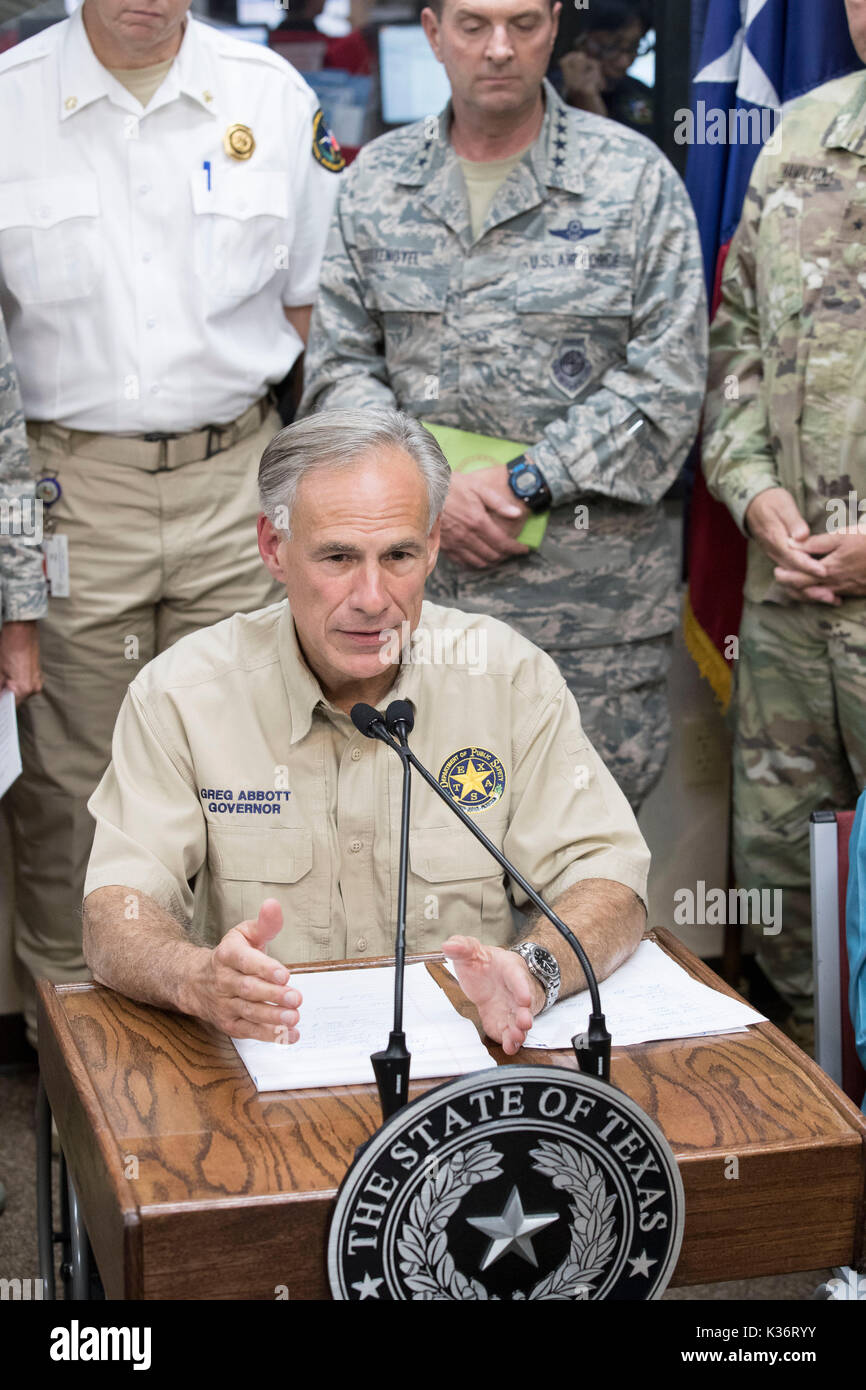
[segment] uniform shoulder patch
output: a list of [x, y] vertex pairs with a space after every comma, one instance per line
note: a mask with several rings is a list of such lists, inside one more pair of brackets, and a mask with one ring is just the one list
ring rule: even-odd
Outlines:
[[345, 167], [345, 161], [338, 141], [325, 124], [322, 110], [318, 107], [313, 118], [312, 147], [313, 158], [321, 165], [332, 172], [341, 172]]

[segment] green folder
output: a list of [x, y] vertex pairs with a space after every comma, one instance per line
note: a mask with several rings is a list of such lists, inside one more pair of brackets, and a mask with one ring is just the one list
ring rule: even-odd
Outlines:
[[[452, 470], [465, 473], [506, 463], [524, 453], [530, 445], [477, 434], [455, 428], [435, 424], [421, 420], [421, 424], [431, 433], [441, 447]], [[531, 515], [516, 539], [521, 543], [535, 550], [540, 546], [547, 526], [549, 511]]]

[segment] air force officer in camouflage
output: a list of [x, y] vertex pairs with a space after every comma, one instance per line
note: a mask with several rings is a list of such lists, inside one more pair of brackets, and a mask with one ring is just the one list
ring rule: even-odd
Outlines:
[[[452, 100], [441, 115], [390, 133], [363, 150], [342, 185], [313, 318], [302, 413], [342, 406], [394, 405], [430, 422], [524, 443], [533, 471], [522, 470], [526, 501], [515, 496], [506, 464], [454, 477], [442, 523], [442, 554], [429, 591], [440, 602], [503, 617], [554, 656], [578, 701], [588, 732], [635, 807], [644, 798], [663, 766], [669, 732], [665, 685], [671, 632], [678, 618], [677, 560], [659, 503], [674, 479], [696, 430], [704, 384], [706, 317], [697, 234], [690, 204], [675, 170], [648, 140], [608, 120], [566, 107], [544, 78], [561, 7], [546, 0], [441, 0], [421, 13], [426, 33], [451, 82]], [[543, 544], [531, 552], [515, 540], [529, 515], [549, 502], [553, 505]]]

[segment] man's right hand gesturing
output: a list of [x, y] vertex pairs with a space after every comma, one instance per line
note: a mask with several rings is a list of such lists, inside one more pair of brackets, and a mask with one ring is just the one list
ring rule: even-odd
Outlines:
[[264, 952], [264, 947], [283, 927], [282, 909], [274, 899], [268, 899], [262, 903], [257, 920], [243, 922], [230, 930], [213, 950], [201, 954], [190, 982], [186, 1011], [213, 1024], [231, 1036], [283, 1043], [298, 1042], [299, 1007], [303, 1000], [300, 992], [290, 985], [289, 971]]

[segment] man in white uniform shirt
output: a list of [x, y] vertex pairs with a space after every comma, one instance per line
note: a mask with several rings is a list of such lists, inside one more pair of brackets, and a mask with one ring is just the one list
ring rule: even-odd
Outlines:
[[189, 0], [85, 0], [82, 11], [0, 56], [0, 120], [16, 137], [6, 142], [0, 185], [0, 296], [20, 380], [34, 469], [43, 502], [52, 601], [41, 632], [45, 690], [21, 712], [24, 771], [12, 794], [17, 868], [17, 951], [29, 974], [63, 981], [84, 978], [79, 908], [91, 834], [86, 801], [109, 761], [111, 730], [126, 687], [142, 666], [181, 635], [235, 612], [257, 608], [277, 596], [259, 561], [253, 534], [258, 458], [281, 422], [269, 395], [303, 349], [342, 158], [320, 117], [315, 96], [290, 65], [264, 48], [231, 39], [186, 15]]

